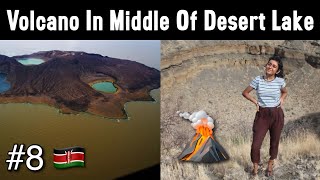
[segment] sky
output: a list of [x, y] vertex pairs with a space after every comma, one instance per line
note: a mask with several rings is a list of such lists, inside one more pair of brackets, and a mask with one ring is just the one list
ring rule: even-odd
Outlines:
[[115, 58], [132, 60], [160, 70], [160, 40], [0, 40], [0, 54], [8, 56], [31, 54], [40, 51], [60, 50], [63, 51], [83, 51], [89, 53], [94, 53]]

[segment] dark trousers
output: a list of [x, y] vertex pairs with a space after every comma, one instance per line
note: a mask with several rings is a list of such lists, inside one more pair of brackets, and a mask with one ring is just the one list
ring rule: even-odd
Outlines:
[[251, 148], [251, 161], [254, 163], [259, 163], [260, 161], [260, 149], [264, 138], [268, 130], [269, 130], [270, 136], [270, 148], [269, 150], [270, 160], [276, 159], [277, 157], [280, 138], [281, 132], [284, 125], [284, 115], [283, 111], [281, 107], [274, 107], [268, 108], [270, 107], [264, 108], [260, 107], [258, 112], [256, 114], [253, 126], [253, 140]]

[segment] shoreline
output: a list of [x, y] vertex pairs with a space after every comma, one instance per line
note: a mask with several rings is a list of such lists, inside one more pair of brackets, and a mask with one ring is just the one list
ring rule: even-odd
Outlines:
[[[112, 117], [104, 116], [103, 114], [95, 113], [94, 113], [90, 111], [82, 111], [84, 112], [73, 111], [68, 108], [64, 107], [60, 108], [56, 106], [54, 100], [50, 98], [46, 97], [39, 97], [33, 100], [31, 99], [25, 100], [26, 97], [19, 97], [18, 101], [11, 101], [6, 98], [4, 99], [7, 99], [7, 101], [3, 99], [0, 95], [0, 105], [2, 104], [6, 105], [7, 104], [12, 104], [39, 105], [43, 105], [52, 108], [56, 109], [59, 114], [66, 115], [75, 115], [86, 114], [100, 117], [104, 119], [115, 120], [117, 121], [122, 120], [129, 120], [130, 118], [129, 114], [127, 109], [128, 103], [156, 103], [160, 102], [160, 96], [158, 101], [155, 95], [151, 92], [155, 91], [159, 91], [160, 94], [160, 88], [156, 89], [153, 89], [149, 91], [149, 95], [152, 97], [153, 101], [140, 101], [142, 100], [136, 101], [129, 101], [125, 103], [124, 104], [123, 108], [125, 116], [124, 118], [118, 117]], [[46, 103], [38, 99], [39, 98], [47, 98], [45, 99]]]

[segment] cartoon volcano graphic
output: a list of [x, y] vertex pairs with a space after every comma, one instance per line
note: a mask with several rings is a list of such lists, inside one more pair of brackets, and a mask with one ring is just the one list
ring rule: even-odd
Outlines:
[[200, 111], [190, 116], [192, 121], [195, 121], [192, 124], [193, 128], [196, 129], [196, 133], [193, 137], [192, 142], [188, 143], [183, 151], [178, 158], [183, 161], [188, 161], [206, 163], [213, 163], [228, 160], [229, 156], [224, 149], [215, 139], [213, 135], [213, 131], [212, 130], [214, 126], [213, 123], [213, 119], [206, 115], [205, 111]]

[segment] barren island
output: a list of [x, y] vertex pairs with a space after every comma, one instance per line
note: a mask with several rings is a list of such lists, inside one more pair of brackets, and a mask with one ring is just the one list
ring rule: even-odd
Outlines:
[[[134, 61], [114, 58], [82, 52], [68, 51], [43, 51], [27, 55], [17, 56], [11, 57], [0, 55], [0, 73], [5, 76], [5, 80], [11, 87], [0, 93], [0, 103], [37, 103], [46, 104], [56, 107], [63, 113], [71, 113], [76, 114], [80, 112], [85, 112], [109, 118], [128, 118], [124, 108], [124, 103], [131, 101], [153, 101], [153, 98], [149, 94], [152, 89], [158, 89], [160, 86], [160, 71], [156, 69]], [[92, 84], [104, 82], [112, 83], [117, 91], [114, 92], [105, 92], [94, 89]], [[17, 60], [23, 60], [30, 58], [42, 59], [43, 63], [36, 65], [24, 65]]]

